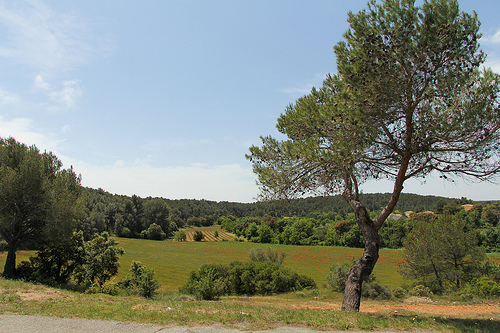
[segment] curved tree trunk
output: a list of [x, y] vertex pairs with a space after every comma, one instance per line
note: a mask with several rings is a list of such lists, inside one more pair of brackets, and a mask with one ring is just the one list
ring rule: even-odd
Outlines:
[[361, 258], [357, 260], [355, 264], [351, 268], [348, 274], [342, 307], [342, 311], [359, 311], [362, 288], [362, 282], [371, 274], [376, 263], [379, 257], [379, 239], [378, 230], [373, 222], [369, 217], [368, 213], [363, 205], [358, 205], [355, 212], [357, 222], [361, 229], [365, 242], [365, 249]]

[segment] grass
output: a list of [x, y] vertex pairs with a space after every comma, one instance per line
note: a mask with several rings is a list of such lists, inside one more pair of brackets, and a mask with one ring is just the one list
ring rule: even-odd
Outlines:
[[[304, 274], [313, 278], [320, 289], [324, 289], [326, 285], [326, 276], [333, 263], [348, 261], [361, 256], [363, 249], [335, 247], [302, 246], [260, 244], [245, 242], [191, 242], [159, 241], [119, 238], [119, 246], [124, 247], [125, 253], [120, 260], [121, 266], [116, 280], [121, 280], [127, 273], [132, 261], [139, 261], [148, 267], [154, 269], [156, 278], [162, 286], [162, 291], [175, 291], [185, 283], [190, 272], [198, 269], [202, 264], [213, 263], [227, 264], [234, 260], [249, 261], [248, 254], [251, 248], [262, 247], [269, 247], [286, 252], [285, 266], [300, 274]], [[397, 273], [398, 263], [401, 259], [401, 251], [381, 249], [380, 258], [375, 269], [376, 276], [382, 283], [393, 287], [400, 286], [404, 283], [402, 277]]]
[[85, 294], [35, 285], [18, 281], [11, 281], [0, 278], [0, 313], [53, 316], [57, 317], [114, 320], [165, 325], [174, 323], [187, 326], [220, 324], [226, 327], [232, 327], [247, 330], [256, 330], [269, 329], [287, 325], [325, 330], [427, 330], [449, 332], [466, 332], [487, 333], [500, 331], [500, 322], [497, 317], [494, 321], [488, 316], [479, 315], [467, 318], [452, 316], [436, 316], [410, 312], [402, 310], [397, 313], [390, 311], [375, 313], [350, 313], [338, 311], [341, 295], [322, 292], [300, 292], [268, 297], [224, 297], [221, 301], [213, 302], [189, 300], [176, 293], [164, 293], [159, 300], [148, 300], [136, 297], [112, 296], [97, 294]]
[[[374, 313], [345, 313], [340, 311], [341, 295], [329, 292], [325, 287], [327, 272], [333, 263], [348, 261], [361, 255], [362, 249], [323, 247], [273, 245], [231, 241], [223, 242], [190, 242], [158, 241], [118, 238], [119, 245], [126, 250], [121, 260], [121, 268], [115, 281], [120, 281], [127, 274], [132, 261], [136, 260], [155, 270], [155, 277], [162, 285], [161, 293], [154, 301], [133, 297], [84, 294], [60, 289], [54, 289], [22, 282], [0, 279], [0, 313], [10, 313], [94, 319], [102, 319], [159, 324], [198, 325], [209, 325], [216, 324], [248, 330], [267, 329], [285, 325], [290, 325], [325, 330], [425, 330], [453, 332], [500, 332], [500, 318], [498, 314], [461, 316], [453, 315], [430, 315], [401, 310], [396, 313], [390, 309], [400, 308], [398, 301], [384, 302], [388, 309]], [[218, 302], [203, 302], [195, 301], [178, 293], [177, 289], [186, 282], [189, 272], [206, 263], [228, 263], [234, 260], [248, 261], [248, 253], [253, 247], [269, 247], [286, 252], [285, 266], [299, 273], [311, 276], [320, 287], [319, 291], [301, 292], [265, 297], [224, 297]], [[401, 259], [401, 251], [382, 249], [375, 273], [382, 283], [394, 287], [404, 282], [397, 272], [397, 264]], [[18, 263], [28, 258], [33, 252], [18, 252]], [[4, 264], [6, 253], [1, 253], [0, 264]], [[492, 255], [494, 261], [500, 260], [500, 255]]]

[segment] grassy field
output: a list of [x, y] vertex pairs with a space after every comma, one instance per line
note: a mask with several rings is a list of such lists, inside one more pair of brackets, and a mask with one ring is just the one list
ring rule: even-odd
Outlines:
[[[326, 276], [332, 264], [348, 261], [361, 256], [363, 249], [358, 249], [338, 247], [300, 246], [259, 244], [246, 242], [229, 241], [215, 242], [211, 241], [195, 242], [155, 241], [124, 238], [119, 238], [118, 243], [124, 248], [125, 253], [121, 259], [121, 268], [116, 279], [121, 280], [126, 274], [132, 261], [140, 261], [146, 266], [154, 269], [156, 277], [162, 285], [162, 290], [171, 291], [176, 290], [185, 283], [190, 272], [197, 269], [202, 265], [208, 263], [214, 263], [227, 264], [234, 260], [249, 261], [248, 252], [253, 248], [265, 248], [269, 247], [286, 252], [285, 266], [300, 274], [304, 274], [313, 278], [320, 289], [324, 289], [326, 284]], [[382, 283], [394, 287], [403, 285], [403, 279], [398, 273], [398, 264], [401, 260], [401, 250], [395, 250], [381, 249], [380, 258], [375, 269], [375, 274]], [[203, 230], [204, 234], [212, 233], [217, 229], [213, 227], [189, 229], [193, 234], [195, 230]], [[219, 228], [219, 239], [222, 235]]]
[[[349, 261], [360, 256], [363, 250], [347, 248], [271, 245], [232, 241], [174, 242], [118, 238], [119, 245], [125, 249], [119, 274], [114, 280], [119, 282], [126, 275], [133, 259], [155, 269], [156, 277], [162, 285], [161, 294], [153, 301], [135, 297], [84, 294], [16, 281], [10, 281], [0, 278], [0, 313], [10, 313], [128, 321], [160, 324], [197, 325], [209, 325], [216, 324], [248, 330], [266, 329], [287, 325], [312, 328], [320, 330], [418, 330], [452, 332], [500, 332], [500, 314], [488, 312], [490, 304], [484, 304], [485, 311], [460, 316], [453, 302], [442, 300], [435, 304], [448, 309], [445, 314], [433, 314], [417, 309], [419, 305], [412, 309], [398, 300], [381, 302], [377, 301], [363, 301], [361, 313], [350, 313], [340, 312], [341, 294], [329, 292], [325, 286], [327, 273], [332, 263]], [[247, 261], [249, 249], [268, 246], [286, 252], [285, 266], [299, 273], [311, 276], [319, 286], [320, 291], [298, 292], [273, 296], [237, 297], [224, 297], [218, 302], [186, 300], [183, 296], [175, 291], [186, 282], [189, 272], [206, 263], [228, 263], [234, 260]], [[402, 284], [403, 280], [397, 272], [397, 264], [401, 259], [401, 250], [382, 250], [374, 273], [382, 283], [394, 287]], [[18, 262], [25, 260], [34, 252], [18, 252]], [[0, 265], [5, 262], [5, 252], [0, 257]], [[362, 312], [371, 307], [377, 307], [376, 311]], [[500, 255], [492, 255], [493, 260], [500, 260]], [[491, 303], [494, 308], [499, 303]]]

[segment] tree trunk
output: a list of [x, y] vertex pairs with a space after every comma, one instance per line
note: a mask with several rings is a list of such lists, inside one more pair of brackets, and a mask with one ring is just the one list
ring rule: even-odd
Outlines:
[[363, 207], [359, 209], [365, 210], [361, 214], [357, 214], [356, 220], [362, 231], [365, 242], [365, 249], [361, 258], [357, 260], [355, 264], [351, 268], [348, 274], [342, 307], [342, 311], [359, 311], [362, 288], [362, 283], [372, 272], [379, 257], [379, 239], [378, 230], [375, 225], [370, 219], [366, 211]]
[[14, 278], [16, 275], [16, 248], [12, 246], [10, 246], [8, 252], [4, 268], [3, 276], [7, 278]]

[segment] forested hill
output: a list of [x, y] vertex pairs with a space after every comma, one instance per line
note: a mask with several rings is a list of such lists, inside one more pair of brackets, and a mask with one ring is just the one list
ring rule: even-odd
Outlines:
[[[267, 214], [279, 216], [305, 216], [326, 215], [330, 214], [347, 216], [346, 215], [353, 212], [340, 194], [335, 196], [311, 197], [298, 199], [294, 199], [284, 202], [260, 202], [250, 203], [218, 202], [203, 200], [184, 199], [180, 200], [171, 200], [165, 199], [171, 208], [180, 210], [184, 218], [192, 216], [203, 216], [207, 215], [220, 216], [232, 215], [236, 217], [253, 216], [261, 217]], [[419, 212], [433, 210], [437, 201], [456, 201], [456, 199], [452, 199], [434, 196], [424, 196], [413, 194], [402, 194], [395, 209], [402, 212], [409, 211]], [[391, 193], [378, 193], [374, 194], [363, 194], [361, 199], [369, 211], [377, 211], [385, 207], [390, 197]], [[461, 204], [469, 203], [470, 200], [463, 198], [459, 200]]]
[[[290, 200], [285, 202], [257, 202], [253, 203], [219, 202], [206, 200], [188, 199], [160, 199], [173, 210], [177, 212], [177, 216], [184, 220], [193, 217], [213, 216], [215, 218], [231, 215], [237, 218], [250, 216], [261, 217], [267, 214], [278, 216], [305, 216], [314, 217], [320, 215], [341, 215], [345, 216], [352, 211], [341, 196], [335, 196], [313, 197]], [[419, 212], [433, 210], [437, 201], [458, 201], [461, 205], [471, 201], [464, 198], [458, 200], [434, 196], [426, 196], [402, 193], [395, 210], [403, 212], [408, 211]], [[111, 194], [101, 189], [86, 188], [87, 194], [91, 201], [98, 202], [102, 205], [107, 206], [111, 204], [115, 207], [120, 206], [128, 202], [147, 201], [154, 198], [140, 198], [135, 196], [131, 197]], [[390, 197], [390, 193], [379, 193], [375, 194], [362, 194], [362, 201], [370, 211], [378, 211], [386, 205]]]

